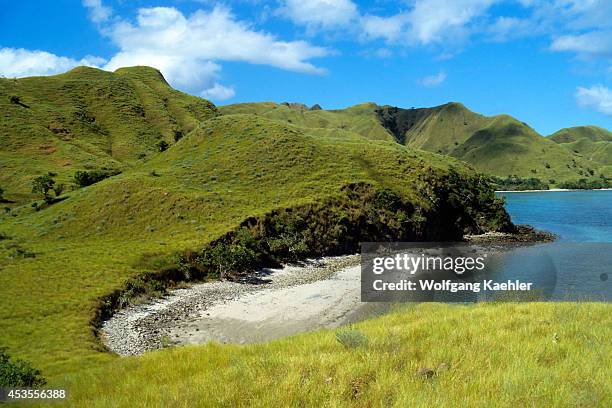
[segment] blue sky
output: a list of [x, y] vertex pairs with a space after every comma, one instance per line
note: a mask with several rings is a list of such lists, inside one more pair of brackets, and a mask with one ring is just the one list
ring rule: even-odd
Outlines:
[[367, 101], [404, 107], [432, 106], [458, 100], [473, 110], [488, 115], [508, 113], [529, 124], [544, 135], [564, 127], [592, 124], [612, 129], [612, 0], [422, 0], [357, 2], [350, 0], [238, 0], [226, 2], [178, 0], [102, 0], [0, 1], [0, 76], [11, 77], [58, 74], [80, 64], [112, 70], [122, 66], [152, 65], [160, 69], [173, 86], [221, 104], [249, 101], [297, 101], [309, 104], [319, 103], [325, 108], [340, 108]]

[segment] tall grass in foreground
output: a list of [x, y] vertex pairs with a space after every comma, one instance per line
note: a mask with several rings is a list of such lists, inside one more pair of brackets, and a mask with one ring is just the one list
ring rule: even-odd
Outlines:
[[337, 341], [337, 334], [347, 329], [321, 331], [262, 344], [244, 346], [209, 344], [203, 347], [181, 347], [118, 360], [107, 368], [58, 379], [57, 384], [69, 388], [72, 406], [102, 407], [109, 406], [395, 406], [426, 407], [438, 406], [587, 407], [608, 407], [612, 405], [611, 371], [612, 349], [610, 345], [612, 321], [608, 304], [544, 303], [495, 303], [468, 306], [435, 304], [406, 306], [389, 315], [355, 325], [351, 330], [357, 330], [368, 339], [358, 347], [345, 347]]

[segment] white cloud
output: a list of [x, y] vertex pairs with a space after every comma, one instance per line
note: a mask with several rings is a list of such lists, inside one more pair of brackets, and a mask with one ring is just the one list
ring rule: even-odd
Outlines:
[[554, 51], [558, 51], [573, 52], [584, 56], [599, 57], [608, 57], [612, 56], [612, 31], [601, 31], [597, 32], [590, 32], [585, 34], [560, 36], [553, 41], [550, 48]]
[[201, 96], [204, 98], [213, 100], [214, 101], [220, 101], [229, 99], [235, 96], [235, 92], [233, 88], [224, 86], [217, 83], [214, 83], [212, 87], [201, 92]]
[[452, 41], [454, 42], [463, 38], [469, 34], [468, 25], [472, 20], [485, 14], [489, 7], [499, 0], [416, 0], [413, 8], [410, 13], [411, 30], [412, 36], [423, 44], [428, 44], [437, 42]]
[[501, 16], [491, 23], [488, 30], [492, 36], [492, 40], [497, 41], [508, 41], [508, 40], [532, 35], [537, 32], [540, 32], [540, 28], [531, 20], [527, 18], [521, 18]]
[[409, 16], [406, 14], [401, 13], [388, 17], [383, 17], [372, 15], [366, 15], [361, 18], [361, 27], [363, 32], [363, 36], [367, 39], [383, 39], [389, 41], [396, 41], [405, 33], [405, 27], [408, 22]]
[[358, 17], [357, 7], [351, 0], [283, 0], [279, 13], [287, 17], [295, 23], [299, 25], [307, 26], [311, 28], [327, 28], [344, 27], [351, 23]]
[[320, 74], [326, 71], [309, 63], [310, 59], [330, 54], [328, 49], [311, 45], [303, 41], [282, 42], [270, 34], [253, 30], [245, 23], [236, 20], [229, 10], [223, 7], [218, 6], [210, 11], [199, 10], [189, 16], [185, 16], [175, 8], [161, 7], [140, 9], [135, 24], [123, 21], [113, 25], [105, 31], [121, 50], [108, 63], [105, 68], [111, 70], [124, 66], [137, 65], [149, 65], [158, 68], [172, 84], [184, 89], [201, 92], [200, 89], [212, 89], [219, 76], [220, 68], [217, 61], [240, 61], [255, 64], [264, 64], [287, 70], [312, 74]]
[[608, 115], [612, 115], [612, 90], [602, 85], [598, 85], [590, 88], [578, 87], [575, 95], [579, 105], [585, 107], [593, 108], [597, 111]]
[[89, 16], [91, 20], [95, 23], [102, 23], [107, 21], [111, 18], [112, 14], [112, 8], [103, 5], [101, 0], [82, 0], [82, 5], [89, 9]]
[[79, 60], [56, 55], [45, 51], [8, 48], [2, 48], [0, 51], [0, 75], [7, 77], [19, 77], [32, 76], [51, 75], [61, 73], [80, 65], [93, 66], [99, 66], [105, 62], [103, 58], [89, 56]]
[[434, 75], [428, 76], [422, 78], [417, 81], [420, 85], [427, 87], [436, 87], [440, 85], [445, 81], [447, 77], [446, 73], [442, 72], [438, 72], [440, 73]]

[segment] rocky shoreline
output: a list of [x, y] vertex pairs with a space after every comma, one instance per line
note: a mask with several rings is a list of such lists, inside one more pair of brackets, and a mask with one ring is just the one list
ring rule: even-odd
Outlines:
[[341, 270], [350, 266], [358, 265], [360, 258], [358, 254], [338, 257], [328, 257], [315, 260], [307, 260], [298, 265], [291, 265], [281, 269], [263, 269], [246, 278], [241, 282], [223, 281], [195, 284], [187, 288], [171, 290], [168, 295], [145, 304], [130, 306], [117, 312], [102, 324], [99, 337], [109, 350], [123, 356], [142, 354], [144, 352], [178, 344], [175, 328], [197, 320], [206, 315], [206, 311], [213, 306], [233, 301], [249, 294], [265, 290], [282, 289], [324, 280]]
[[527, 245], [551, 242], [555, 241], [558, 237], [554, 234], [546, 231], [540, 231], [529, 225], [516, 225], [516, 231], [511, 233], [497, 232], [489, 232], [478, 235], [469, 235], [465, 236], [465, 240], [469, 243], [476, 244], [513, 245]]
[[[142, 354], [147, 351], [175, 345], [212, 340], [223, 341], [224, 337], [223, 333], [216, 333], [216, 337], [209, 338], [203, 333], [197, 333], [200, 329], [197, 322], [211, 318], [210, 311], [217, 306], [231, 304], [262, 292], [286, 291], [290, 288], [298, 286], [302, 289], [314, 283], [325, 284], [337, 279], [337, 275], [359, 265], [361, 255], [346, 255], [348, 256], [328, 257], [311, 260], [277, 269], [266, 268], [244, 277], [237, 281], [223, 281], [200, 283], [184, 288], [171, 290], [166, 296], [144, 304], [130, 306], [115, 313], [100, 326], [100, 338], [109, 350], [123, 356]], [[528, 225], [518, 225], [515, 233], [505, 233], [493, 232], [465, 237], [466, 242], [502, 251], [513, 247], [554, 241], [556, 237], [551, 233], [539, 231]], [[329, 324], [340, 323], [349, 310], [333, 310], [337, 316]], [[353, 271], [349, 278], [359, 285], [359, 274]], [[359, 298], [351, 300], [351, 304], [343, 307], [359, 305]], [[350, 293], [343, 294], [352, 296], [359, 291], [353, 286]], [[328, 318], [321, 313], [317, 318], [322, 321]], [[324, 293], [327, 287], [318, 287]], [[239, 338], [234, 335], [228, 342]], [[230, 329], [237, 329], [231, 325], [225, 325]], [[320, 293], [311, 293], [313, 297]], [[330, 313], [331, 309], [324, 312]]]

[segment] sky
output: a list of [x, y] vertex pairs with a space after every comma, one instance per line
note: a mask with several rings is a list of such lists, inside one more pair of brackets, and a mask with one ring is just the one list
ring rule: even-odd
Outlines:
[[366, 1], [342, 0], [228, 0], [222, 3], [210, 0], [18, 0], [0, 0], [0, 76], [11, 77], [57, 74], [83, 64], [111, 71], [123, 66], [147, 65], [159, 68], [170, 84], [181, 90], [223, 104], [260, 101], [317, 103], [326, 109], [342, 108], [367, 101], [403, 107], [428, 107], [458, 100], [474, 111], [487, 115], [507, 113], [525, 122], [545, 136], [563, 127], [594, 124], [612, 130], [612, 0], [388, 0]]

